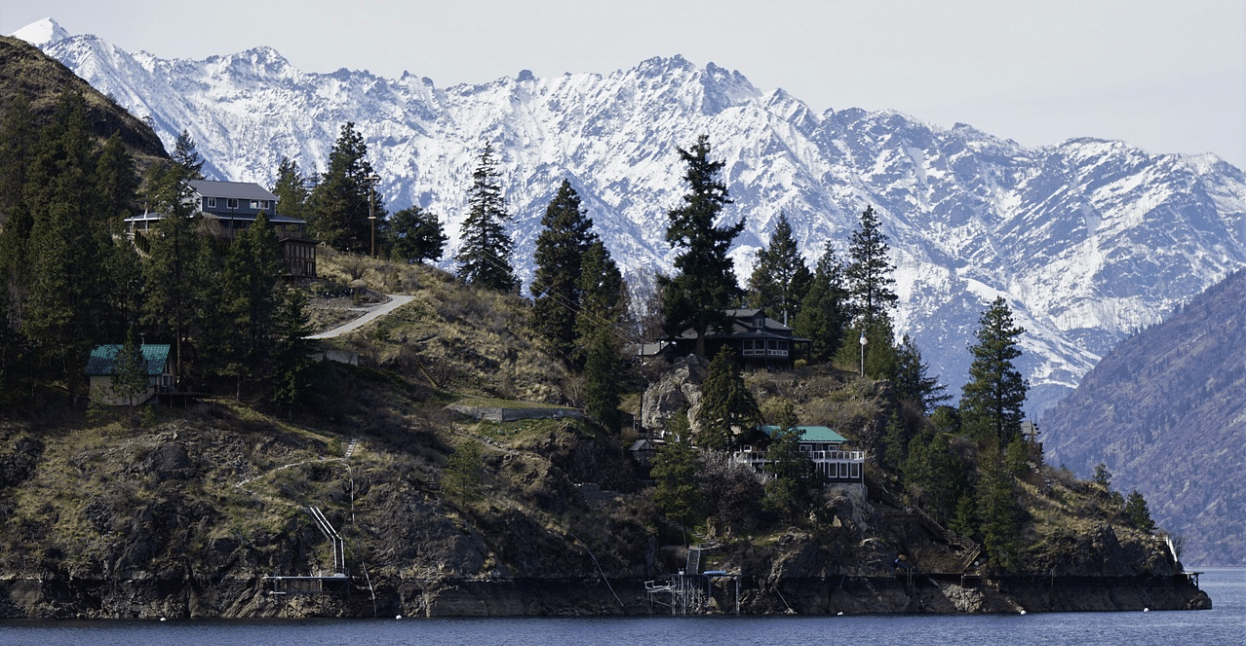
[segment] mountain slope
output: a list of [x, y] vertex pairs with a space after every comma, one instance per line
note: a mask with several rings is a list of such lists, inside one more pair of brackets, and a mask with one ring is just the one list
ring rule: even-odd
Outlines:
[[1036, 415], [1072, 389], [1084, 373], [1127, 332], [1158, 321], [1157, 315], [1246, 264], [1246, 176], [1213, 156], [1150, 155], [1122, 143], [1083, 139], [1031, 150], [963, 125], [944, 130], [900, 114], [849, 109], [818, 114], [784, 91], [762, 92], [739, 73], [709, 65], [700, 69], [681, 57], [649, 59], [626, 71], [538, 78], [527, 72], [491, 83], [440, 88], [412, 74], [389, 80], [359, 70], [307, 75], [269, 48], [259, 48], [199, 61], [161, 59], [147, 53], [130, 54], [93, 36], [66, 36], [51, 25], [33, 29], [46, 51], [138, 115], [149, 115], [168, 143], [184, 128], [193, 135], [213, 177], [271, 183], [283, 155], [307, 170], [321, 170], [343, 122], [352, 121], [364, 137], [391, 211], [416, 203], [443, 217], [453, 254], [465, 208], [471, 170], [486, 139], [496, 148], [510, 208], [518, 273], [528, 280], [541, 215], [563, 177], [573, 182], [605, 242], [631, 278], [671, 267], [673, 253], [663, 239], [666, 214], [684, 192], [677, 149], [708, 133], [734, 200], [724, 217], [748, 222], [733, 251], [739, 277], [747, 276], [756, 250], [767, 241], [779, 213], [786, 212], [805, 257], [811, 264], [829, 238], [844, 256], [860, 210], [873, 203], [891, 240], [901, 301], [896, 328], [915, 337], [929, 363], [957, 393], [970, 363], [967, 349], [981, 311], [999, 294], [1008, 297], [1026, 331], [1021, 365], [1032, 385], [1029, 410]]
[[1242, 447], [1246, 437], [1246, 272], [1239, 271], [1194, 299], [1162, 323], [1130, 337], [1106, 356], [1085, 378], [1073, 394], [1055, 406], [1044, 418], [1045, 446], [1050, 464], [1064, 464], [1087, 477], [1101, 461], [1114, 475], [1113, 488], [1126, 493], [1136, 488], [1145, 496], [1156, 522], [1176, 535], [1185, 535], [1186, 552], [1181, 557], [1188, 563], [1243, 566], [1246, 562], [1246, 493], [1242, 486], [1246, 460]]

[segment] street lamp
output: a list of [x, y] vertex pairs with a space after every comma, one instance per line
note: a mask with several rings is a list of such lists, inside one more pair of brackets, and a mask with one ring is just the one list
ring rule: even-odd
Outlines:
[[374, 185], [381, 179], [376, 175], [372, 175], [367, 178], [369, 185], [369, 219], [371, 222], [371, 257], [376, 258], [375, 243], [375, 231], [376, 219], [374, 205], [375, 207]]
[[865, 348], [867, 344], [867, 340], [864, 328], [862, 328], [859, 339], [859, 343], [861, 348], [861, 356], [860, 373], [863, 378], [864, 375], [864, 358]]

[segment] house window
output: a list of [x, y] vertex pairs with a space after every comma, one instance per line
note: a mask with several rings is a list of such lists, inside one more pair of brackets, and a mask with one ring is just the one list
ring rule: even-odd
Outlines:
[[238, 199], [227, 199], [227, 209], [238, 209]]
[[216, 198], [212, 197], [207, 197], [209, 198], [205, 198], [206, 208], [216, 208]]

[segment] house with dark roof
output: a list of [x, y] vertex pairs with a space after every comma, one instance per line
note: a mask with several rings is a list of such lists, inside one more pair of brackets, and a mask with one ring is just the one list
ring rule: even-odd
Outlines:
[[[116, 394], [113, 390], [113, 380], [117, 372], [117, 358], [123, 346], [116, 344], [106, 344], [93, 347], [85, 372], [89, 380], [91, 400], [108, 405], [125, 405], [130, 403], [127, 399]], [[170, 344], [142, 344], [140, 350], [146, 365], [149, 387], [145, 392], [136, 397], [134, 403], [139, 404], [144, 403], [159, 393], [173, 390], [174, 380], [170, 358]]]
[[[847, 448], [848, 440], [828, 427], [822, 426], [796, 426], [801, 435], [799, 442], [800, 451], [809, 456], [814, 465], [815, 471], [825, 483], [863, 483], [865, 452]], [[766, 466], [772, 462], [765, 449], [748, 444], [732, 455], [737, 462], [748, 464], [760, 473], [766, 473]], [[765, 437], [771, 437], [779, 430], [779, 426], [763, 426], [758, 428]]]
[[[789, 370], [793, 367], [795, 359], [805, 353], [811, 340], [797, 337], [791, 327], [769, 317], [760, 309], [745, 308], [724, 310], [730, 323], [723, 329], [712, 328], [706, 332], [705, 343], [707, 356], [714, 357], [724, 345], [732, 346], [743, 369]], [[696, 351], [696, 333], [692, 328], [688, 328], [672, 339], [666, 339], [656, 344], [647, 344], [645, 348], [651, 348], [653, 352], [671, 357], [683, 357]]]
[[[286, 265], [286, 276], [294, 278], [316, 278], [316, 241], [306, 237], [306, 221], [277, 213], [278, 197], [256, 183], [190, 180], [192, 195], [188, 200], [195, 213], [203, 218], [210, 233], [216, 238], [230, 241], [253, 224], [259, 215], [263, 215], [275, 232], [281, 245]], [[146, 231], [165, 216], [159, 213], [146, 213], [126, 219], [131, 231]]]

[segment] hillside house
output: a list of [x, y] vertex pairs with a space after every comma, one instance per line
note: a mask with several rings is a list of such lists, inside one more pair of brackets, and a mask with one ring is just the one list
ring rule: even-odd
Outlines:
[[[795, 359], [805, 352], [811, 340], [796, 337], [792, 328], [767, 316], [762, 309], [743, 308], [724, 310], [731, 323], [724, 329], [710, 329], [706, 334], [705, 340], [707, 357], [714, 357], [725, 344], [733, 348], [744, 370], [788, 370], [793, 367]], [[696, 352], [696, 332], [689, 327], [674, 338], [643, 346], [640, 352], [671, 357], [680, 357]]]
[[[112, 386], [113, 379], [116, 374], [117, 357], [122, 347], [118, 344], [107, 344], [93, 347], [85, 372], [89, 380], [90, 391], [92, 400], [108, 405], [126, 405], [130, 403], [127, 399], [114, 393]], [[157, 345], [143, 344], [140, 350], [146, 362], [149, 386], [148, 390], [136, 397], [134, 403], [138, 404], [145, 403], [157, 394], [173, 390], [174, 376], [171, 371], [170, 344]]]
[[[850, 450], [846, 448], [847, 440], [830, 428], [823, 426], [796, 426], [801, 433], [799, 444], [801, 452], [807, 454], [813, 462], [817, 474], [827, 483], [863, 483], [865, 455], [863, 451]], [[759, 473], [765, 473], [767, 464], [771, 462], [764, 451], [752, 446], [746, 446], [732, 455], [737, 462], [749, 464]], [[767, 436], [771, 436], [780, 429], [776, 426], [764, 426], [759, 429]]]
[[[210, 232], [218, 239], [231, 240], [254, 223], [259, 214], [263, 214], [276, 234], [281, 246], [286, 265], [286, 276], [292, 278], [316, 278], [316, 241], [305, 237], [306, 221], [277, 214], [277, 196], [255, 183], [191, 180], [192, 196], [188, 199], [197, 214], [203, 217]], [[157, 213], [145, 213], [125, 220], [131, 231], [146, 231], [165, 215]]]

